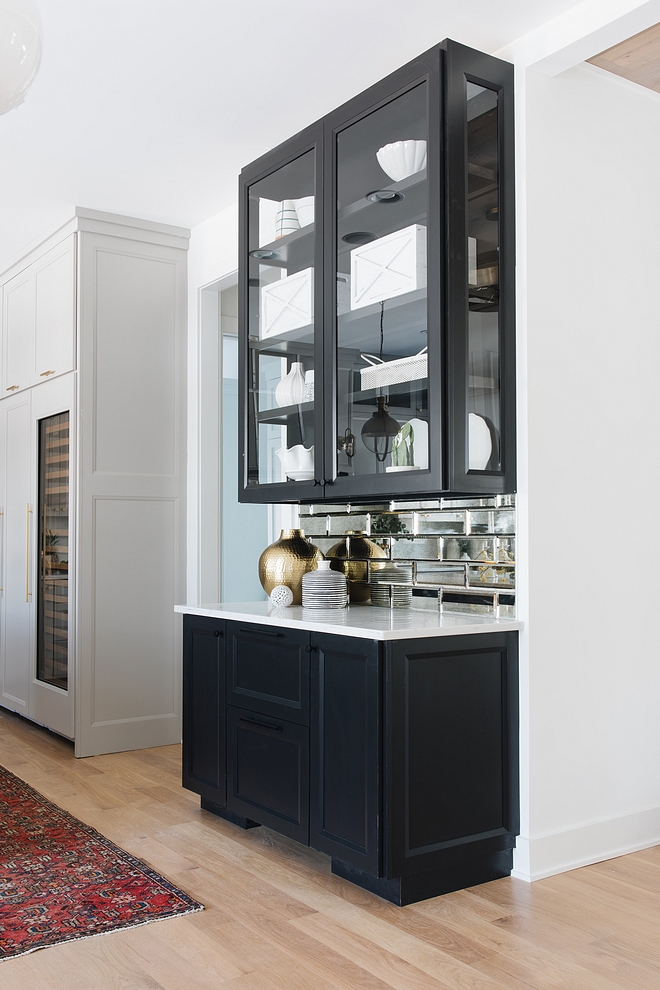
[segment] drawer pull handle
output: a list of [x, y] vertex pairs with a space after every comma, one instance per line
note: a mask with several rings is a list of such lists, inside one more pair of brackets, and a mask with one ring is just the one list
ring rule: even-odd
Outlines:
[[48, 370], [41, 373], [40, 372], [40, 377], [46, 377], [55, 374], [55, 370]]
[[246, 716], [240, 716], [240, 721], [256, 725], [276, 731], [283, 731], [283, 726], [277, 724]]
[[259, 635], [275, 637], [281, 637], [285, 634], [276, 631], [267, 629], [261, 630], [241, 628], [239, 632], [251, 635]]
[[18, 385], [13, 385], [7, 388], [6, 387], [6, 391], [13, 391], [18, 389], [21, 387]]

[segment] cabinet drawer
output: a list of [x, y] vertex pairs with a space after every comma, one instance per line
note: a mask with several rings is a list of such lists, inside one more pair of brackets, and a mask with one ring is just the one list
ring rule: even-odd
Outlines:
[[227, 711], [228, 733], [228, 785], [227, 806], [233, 811], [308, 845], [309, 835], [309, 730], [304, 726], [264, 716], [260, 713], [228, 707]]
[[242, 624], [230, 622], [228, 626], [228, 704], [309, 726], [309, 655], [310, 637], [308, 632], [257, 625]]

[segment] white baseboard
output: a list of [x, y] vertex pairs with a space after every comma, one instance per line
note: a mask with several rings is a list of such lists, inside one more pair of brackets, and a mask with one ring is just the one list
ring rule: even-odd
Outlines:
[[518, 837], [514, 856], [514, 867], [511, 876], [530, 882], [588, 865], [610, 859], [660, 844], [660, 807], [583, 826], [565, 831], [532, 838]]

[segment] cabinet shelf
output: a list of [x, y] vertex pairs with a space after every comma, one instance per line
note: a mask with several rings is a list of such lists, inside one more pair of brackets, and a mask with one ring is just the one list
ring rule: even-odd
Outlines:
[[[394, 202], [385, 200], [380, 202], [372, 202], [366, 197], [374, 190], [366, 189], [364, 197], [348, 204], [338, 210], [337, 219], [339, 225], [350, 218], [359, 215], [361, 221], [374, 215], [380, 228], [382, 221], [382, 215], [384, 210], [396, 211], [400, 215], [405, 212], [406, 217], [412, 209], [420, 217], [425, 216], [426, 185], [427, 171], [423, 170], [399, 181], [392, 181], [379, 186], [380, 190], [397, 194], [402, 197]], [[400, 226], [404, 226], [417, 221], [413, 217]]]
[[259, 423], [286, 425], [292, 416], [301, 417], [304, 415], [312, 415], [314, 410], [314, 402], [310, 401], [283, 407], [276, 407], [258, 412], [257, 417]]
[[312, 223], [300, 228], [270, 242], [260, 246], [256, 250], [260, 252], [272, 252], [276, 256], [272, 258], [256, 258], [251, 254], [251, 260], [265, 266], [286, 269], [291, 259], [292, 248], [308, 248], [311, 256], [313, 249], [313, 237], [316, 224]]
[[280, 335], [274, 335], [261, 339], [250, 336], [249, 341], [249, 347], [251, 351], [279, 354], [314, 354], [313, 331], [313, 325], [308, 324]]

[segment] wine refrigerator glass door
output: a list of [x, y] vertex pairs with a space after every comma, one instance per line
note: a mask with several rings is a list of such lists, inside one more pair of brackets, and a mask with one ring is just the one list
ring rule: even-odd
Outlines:
[[38, 478], [38, 555], [39, 565], [37, 611], [37, 680], [66, 692], [69, 686], [69, 494], [70, 490], [69, 435], [69, 411], [38, 420], [39, 467]]

